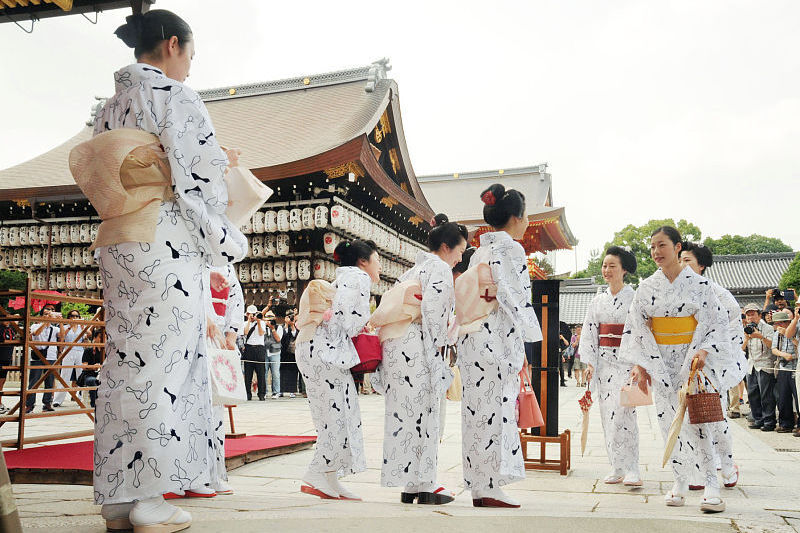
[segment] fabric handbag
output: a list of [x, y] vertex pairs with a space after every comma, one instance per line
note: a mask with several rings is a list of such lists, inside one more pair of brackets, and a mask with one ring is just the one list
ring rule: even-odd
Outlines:
[[245, 384], [240, 362], [240, 357], [238, 351], [219, 348], [211, 344], [209, 348], [209, 354], [212, 395], [212, 405], [235, 405], [247, 400]]
[[529, 377], [526, 369], [524, 367], [520, 372], [520, 389], [517, 401], [517, 426], [521, 429], [536, 427], [540, 427], [544, 425], [544, 420]]
[[380, 341], [378, 335], [367, 333], [362, 333], [351, 339], [360, 358], [360, 363], [351, 368], [351, 372], [356, 373], [370, 373], [375, 370], [382, 360], [382, 351]]
[[620, 405], [624, 407], [633, 407], [649, 405], [653, 404], [652, 394], [649, 386], [647, 386], [647, 391], [643, 392], [637, 383], [633, 383], [632, 377], [628, 384], [621, 388], [620, 397]]
[[226, 212], [228, 219], [237, 227], [243, 226], [274, 192], [251, 173], [248, 169], [237, 166], [229, 169], [225, 176], [228, 192], [228, 205]]
[[462, 382], [459, 368], [456, 366], [452, 367], [453, 373], [453, 379], [446, 393], [446, 399], [453, 401], [461, 401], [462, 397]]

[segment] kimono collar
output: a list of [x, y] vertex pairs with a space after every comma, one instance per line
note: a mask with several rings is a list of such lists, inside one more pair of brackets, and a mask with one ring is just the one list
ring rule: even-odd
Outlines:
[[613, 298], [618, 297], [626, 293], [627, 292], [633, 292], [633, 288], [629, 285], [628, 284], [624, 284], [622, 288], [616, 295], [612, 294], [610, 287], [606, 287], [605, 292], [607, 294], [611, 297]]
[[150, 81], [165, 80], [169, 79], [161, 70], [146, 63], [134, 63], [119, 70], [114, 74], [115, 84], [115, 92], [119, 92], [127, 89], [138, 83], [145, 81]]
[[364, 276], [368, 278], [369, 276], [365, 271], [358, 267], [354, 266], [344, 266], [336, 268], [336, 277], [335, 275], [337, 281], [344, 278], [353, 277]]
[[683, 268], [673, 282], [670, 281], [663, 272], [660, 267], [653, 275], [655, 277], [660, 277], [664, 281], [670, 284], [676, 283], [683, 278], [690, 278], [698, 275], [688, 266], [684, 266]]
[[494, 244], [499, 243], [510, 243], [515, 242], [507, 232], [503, 231], [498, 231], [492, 232], [485, 233], [480, 236], [480, 245], [482, 246]]
[[417, 254], [415, 262], [415, 266], [421, 265], [429, 261], [433, 260], [437, 260], [441, 261], [441, 259], [436, 255], [430, 252], [425, 251], [421, 251]]

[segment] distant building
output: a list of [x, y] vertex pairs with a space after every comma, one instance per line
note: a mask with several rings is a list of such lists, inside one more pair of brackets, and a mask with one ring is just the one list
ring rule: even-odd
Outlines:
[[559, 320], [571, 326], [583, 324], [589, 305], [597, 293], [605, 289], [607, 285], [597, 285], [592, 278], [580, 278], [576, 279], [567, 279], [562, 281], [560, 285], [559, 304]]
[[796, 255], [796, 251], [781, 253], [730, 255], [715, 255], [713, 259], [713, 265], [707, 269], [707, 276], [730, 291], [742, 307], [749, 303], [754, 303], [763, 307], [766, 291], [773, 288], [777, 288], [782, 276]]

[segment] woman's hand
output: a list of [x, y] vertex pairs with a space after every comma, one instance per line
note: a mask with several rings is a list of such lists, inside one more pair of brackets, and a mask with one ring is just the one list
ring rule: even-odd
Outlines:
[[706, 359], [708, 352], [705, 350], [698, 350], [694, 357], [692, 366], [698, 370], [701, 370], [705, 365]]
[[591, 381], [594, 372], [594, 368], [592, 364], [587, 364], [587, 367], [584, 373], [585, 379], [587, 383]]
[[639, 365], [635, 365], [631, 371], [631, 377], [632, 381], [637, 383], [640, 389], [643, 393], [647, 393], [648, 388], [651, 384], [651, 377], [644, 368]]
[[234, 167], [238, 166], [239, 162], [239, 157], [241, 154], [241, 150], [234, 148], [229, 149], [224, 149], [229, 161], [229, 167]]
[[209, 320], [207, 324], [207, 336], [209, 340], [216, 346], [222, 348], [226, 346], [225, 339], [217, 325], [213, 322]]
[[211, 287], [214, 291], [218, 292], [223, 290], [229, 286], [229, 285], [225, 277], [220, 273], [213, 270], [210, 275], [210, 281]]

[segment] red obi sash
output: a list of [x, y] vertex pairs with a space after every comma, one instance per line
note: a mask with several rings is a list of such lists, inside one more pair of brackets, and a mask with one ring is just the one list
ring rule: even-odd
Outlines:
[[619, 347], [621, 342], [622, 332], [623, 334], [624, 324], [607, 323], [607, 324], [599, 324], [599, 345], [602, 347]]
[[225, 316], [230, 289], [231, 288], [227, 287], [219, 291], [214, 290], [212, 286], [211, 290], [212, 302], [215, 311], [218, 316]]

